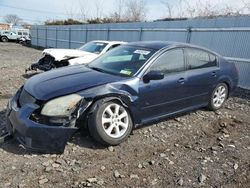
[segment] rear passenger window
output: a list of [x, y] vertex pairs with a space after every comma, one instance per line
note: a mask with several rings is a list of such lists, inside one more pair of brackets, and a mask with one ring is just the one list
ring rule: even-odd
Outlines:
[[184, 71], [185, 67], [184, 65], [184, 61], [183, 50], [181, 49], [174, 49], [176, 50], [171, 50], [166, 52], [163, 54], [157, 59], [156, 60], [151, 68], [151, 71], [160, 71], [165, 74], [173, 73], [178, 72]]
[[188, 69], [197, 69], [210, 67], [217, 66], [217, 59], [215, 55], [208, 53], [202, 50], [194, 49], [186, 49], [186, 53], [188, 66]]

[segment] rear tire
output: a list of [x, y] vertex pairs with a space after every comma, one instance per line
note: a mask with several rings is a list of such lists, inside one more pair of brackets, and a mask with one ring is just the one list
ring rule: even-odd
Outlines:
[[125, 141], [132, 131], [133, 125], [130, 115], [129, 111], [122, 105], [119, 103], [115, 101], [111, 101], [102, 103], [102, 101], [96, 102], [96, 106], [93, 112], [90, 116], [88, 122], [88, 126], [91, 136], [97, 141], [104, 145], [117, 145]]
[[8, 38], [4, 36], [2, 38], [1, 36], [1, 41], [4, 42], [8, 42]]
[[228, 86], [224, 83], [219, 83], [216, 87], [212, 93], [212, 95], [211, 95], [208, 107], [208, 109], [215, 111], [219, 109], [223, 106], [226, 101], [228, 97]]

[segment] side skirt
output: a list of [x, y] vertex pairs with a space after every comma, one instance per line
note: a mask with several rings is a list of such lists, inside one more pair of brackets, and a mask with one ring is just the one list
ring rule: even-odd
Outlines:
[[201, 108], [205, 107], [209, 104], [207, 103], [206, 103], [192, 107], [189, 107], [181, 110], [166, 114], [165, 115], [157, 116], [151, 118], [143, 119], [141, 124], [139, 124], [135, 125], [135, 128], [141, 127], [141, 126], [150, 124], [156, 122], [161, 121], [167, 118], [172, 117], [176, 115], [181, 114], [192, 111], [197, 110]]

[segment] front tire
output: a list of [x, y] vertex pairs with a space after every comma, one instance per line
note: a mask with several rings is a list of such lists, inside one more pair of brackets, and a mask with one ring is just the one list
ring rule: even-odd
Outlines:
[[132, 120], [129, 112], [125, 107], [118, 102], [114, 101], [104, 102], [106, 103], [99, 102], [96, 106], [96, 107], [93, 112], [90, 116], [88, 122], [88, 126], [90, 133], [94, 139], [102, 144], [107, 145], [117, 145], [125, 141], [130, 134], [132, 130], [133, 126]]
[[2, 38], [1, 36], [1, 41], [4, 42], [8, 42], [8, 38], [4, 36]]
[[228, 97], [228, 87], [225, 83], [221, 83], [217, 85], [212, 94], [210, 98], [209, 104], [208, 107], [209, 109], [215, 111], [219, 109], [223, 106], [225, 102]]

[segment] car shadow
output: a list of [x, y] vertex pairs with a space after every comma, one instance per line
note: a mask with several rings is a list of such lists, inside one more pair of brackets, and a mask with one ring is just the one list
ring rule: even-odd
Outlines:
[[243, 89], [241, 88], [237, 88], [233, 94], [232, 97], [235, 97], [247, 100], [250, 100], [250, 90]]
[[77, 145], [84, 148], [95, 149], [99, 150], [100, 149], [104, 149], [108, 147], [106, 146], [105, 146], [101, 144], [100, 144], [93, 139], [90, 134], [88, 130], [88, 129], [84, 128], [86, 129], [82, 129], [75, 133], [75, 134], [69, 142], [70, 143], [75, 144], [73, 145]]

